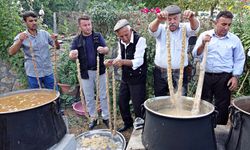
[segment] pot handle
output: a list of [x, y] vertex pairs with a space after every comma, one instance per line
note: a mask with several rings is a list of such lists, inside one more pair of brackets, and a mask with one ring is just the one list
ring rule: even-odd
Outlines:
[[242, 115], [240, 111], [236, 109], [234, 108], [236, 107], [230, 106], [229, 109], [230, 115], [231, 127], [230, 129], [228, 138], [226, 142], [226, 148], [229, 149], [229, 148], [235, 150], [237, 149], [241, 133], [242, 123]]
[[56, 113], [54, 114], [61, 115], [62, 111], [61, 113], [60, 99], [56, 99], [58, 100], [53, 101], [53, 103], [52, 107], [56, 108], [52, 110], [56, 110], [54, 112]]
[[141, 104], [141, 115], [144, 120], [145, 120], [145, 108], [144, 104]]
[[230, 106], [229, 108], [230, 120], [233, 128], [237, 129], [240, 125], [241, 127], [242, 120], [242, 116], [240, 111], [236, 109], [235, 108], [234, 106]]

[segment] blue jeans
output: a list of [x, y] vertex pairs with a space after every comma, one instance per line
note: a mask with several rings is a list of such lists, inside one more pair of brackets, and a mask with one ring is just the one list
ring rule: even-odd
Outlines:
[[[39, 77], [39, 81], [42, 87], [49, 89], [54, 89], [54, 75], [53, 74], [43, 77]], [[29, 88], [39, 88], [39, 85], [37, 81], [37, 78], [35, 77], [28, 76], [28, 80]], [[58, 87], [56, 84], [56, 89], [58, 92]]]

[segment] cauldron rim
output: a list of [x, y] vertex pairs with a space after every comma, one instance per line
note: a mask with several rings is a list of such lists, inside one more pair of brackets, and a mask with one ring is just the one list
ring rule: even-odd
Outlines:
[[[16, 113], [24, 111], [27, 111], [33, 109], [49, 104], [59, 98], [60, 94], [57, 90], [56, 93], [56, 97], [53, 99], [46, 101], [48, 102], [42, 103], [42, 104], [27, 108], [23, 109], [21, 109], [13, 111], [4, 112], [0, 112], [0, 115], [7, 114]], [[36, 91], [46, 91], [53, 92], [54, 90], [42, 88], [40, 89], [29, 89], [14, 91], [6, 93], [0, 94], [0, 97], [3, 97], [13, 95], [15, 94], [26, 93], [24, 92], [28, 93]]]
[[249, 101], [249, 98], [250, 96], [241, 96], [243, 97], [236, 98], [232, 101], [232, 105], [237, 109], [242, 112], [248, 115], [250, 115], [250, 112], [248, 112], [244, 110], [235, 104], [240, 101], [245, 101], [245, 100]]
[[[209, 107], [210, 107], [211, 111], [210, 109], [209, 112], [201, 114], [190, 116], [176, 116], [164, 114], [157, 112], [148, 107], [147, 104], [150, 101], [154, 101], [162, 99], [167, 99], [171, 97], [169, 96], [160, 96], [158, 97], [150, 98], [145, 101], [143, 105], [144, 105], [145, 109], [154, 114], [159, 116], [171, 118], [176, 119], [182, 119], [180, 120], [189, 119], [195, 119], [204, 117], [209, 115], [213, 113], [215, 109], [213, 105], [210, 103], [206, 101], [202, 100], [201, 103]], [[181, 96], [186, 100], [184, 101], [188, 101], [194, 99], [193, 97]]]

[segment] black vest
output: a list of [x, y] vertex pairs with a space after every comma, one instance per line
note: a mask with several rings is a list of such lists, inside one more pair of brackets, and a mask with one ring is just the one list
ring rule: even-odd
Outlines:
[[[122, 66], [122, 80], [130, 84], [136, 84], [145, 83], [146, 81], [147, 66], [146, 59], [146, 51], [145, 49], [143, 64], [135, 70], [131, 69], [133, 68], [129, 66]], [[136, 44], [137, 44], [140, 37], [134, 30], [134, 41], [128, 45], [126, 49], [125, 50], [125, 46], [120, 42], [121, 53], [122, 59], [130, 59], [128, 60], [134, 59], [134, 54], [136, 50]]]
[[[87, 44], [82, 34], [79, 34], [78, 36], [73, 39], [74, 40], [76, 40], [78, 53], [78, 58], [80, 63], [81, 77], [83, 79], [87, 79], [89, 78], [88, 73], [88, 66], [85, 44]], [[101, 35], [100, 33], [94, 32], [92, 33], [93, 37], [94, 48], [96, 56], [99, 55], [100, 75], [105, 73], [105, 66], [103, 62], [104, 62], [104, 55], [102, 54], [97, 53], [97, 47], [100, 46], [101, 46], [99, 42], [99, 38]]]

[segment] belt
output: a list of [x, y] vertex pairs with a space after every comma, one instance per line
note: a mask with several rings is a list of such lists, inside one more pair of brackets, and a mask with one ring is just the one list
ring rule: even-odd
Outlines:
[[89, 67], [88, 70], [93, 70], [94, 71], [98, 69], [95, 67]]
[[215, 73], [205, 72], [205, 74], [210, 76], [214, 76], [227, 75], [231, 74], [232, 73], [223, 72], [219, 73]]
[[[162, 72], [166, 72], [167, 70], [167, 68], [163, 68], [155, 64], [155, 67], [161, 71]], [[175, 72], [181, 70], [179, 69], [172, 69], [172, 72]], [[188, 66], [184, 67], [184, 69], [188, 68], [186, 67]]]

